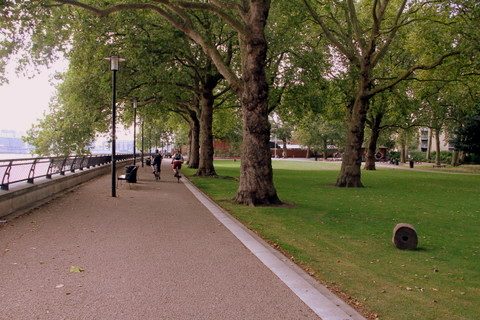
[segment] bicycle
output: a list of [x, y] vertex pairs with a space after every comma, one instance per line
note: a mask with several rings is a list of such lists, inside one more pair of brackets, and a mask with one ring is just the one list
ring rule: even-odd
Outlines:
[[155, 175], [155, 180], [160, 180], [160, 171], [156, 171], [158, 170], [155, 168], [153, 170], [154, 177]]
[[178, 184], [180, 181], [181, 176], [180, 173], [179, 168], [175, 168], [175, 172], [174, 177], [178, 178], [177, 179]]
[[177, 178], [177, 181], [179, 184], [181, 176], [180, 173], [181, 166], [183, 162], [184, 161], [179, 160], [176, 160], [172, 161], [174, 173], [174, 177]]
[[154, 175], [156, 181], [160, 180], [160, 176], [161, 170], [160, 165], [154, 165], [152, 164], [151, 166], [153, 175]]
[[153, 173], [155, 177], [155, 180], [160, 180], [161, 166], [162, 160], [162, 156], [159, 151], [160, 150], [156, 150], [155, 155], [153, 159], [153, 161], [151, 161], [151, 165], [153, 169]]

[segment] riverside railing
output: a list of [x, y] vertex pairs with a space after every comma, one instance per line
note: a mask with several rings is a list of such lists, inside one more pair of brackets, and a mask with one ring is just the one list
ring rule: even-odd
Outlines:
[[[9, 190], [9, 185], [16, 183], [25, 182], [33, 184], [36, 179], [52, 179], [52, 175], [64, 175], [68, 172], [74, 173], [77, 170], [82, 170], [97, 166], [104, 165], [111, 163], [111, 155], [87, 155], [83, 156], [49, 157], [28, 158], [0, 160], [1, 190]], [[133, 159], [133, 154], [121, 154], [116, 156], [116, 161], [120, 161], [129, 159]]]

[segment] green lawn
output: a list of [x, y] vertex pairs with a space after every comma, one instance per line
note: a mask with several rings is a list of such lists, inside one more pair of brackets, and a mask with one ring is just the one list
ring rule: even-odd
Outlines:
[[432, 166], [435, 164], [429, 163], [421, 163], [423, 164], [418, 164], [414, 167], [421, 169], [425, 169], [435, 171], [447, 172], [458, 173], [467, 173], [480, 174], [480, 165], [472, 165], [466, 164], [458, 166], [455, 167], [450, 165], [446, 165], [445, 167], [435, 168]]
[[[275, 184], [281, 200], [291, 205], [282, 207], [248, 207], [235, 205], [232, 201], [237, 187], [237, 180], [231, 179], [190, 177], [194, 183], [238, 219], [265, 239], [279, 247], [323, 283], [342, 292], [344, 299], [352, 298], [350, 302], [369, 310], [369, 315], [378, 314], [379, 319], [449, 319], [480, 319], [480, 175], [433, 174], [424, 172], [402, 170], [380, 169], [376, 171], [363, 171], [362, 181], [366, 187], [359, 189], [341, 189], [334, 186], [339, 167], [338, 163], [274, 161]], [[400, 221], [414, 225], [419, 236], [419, 249], [415, 251], [402, 251], [395, 248], [391, 242], [393, 228]], [[216, 161], [215, 166], [219, 176], [239, 177], [239, 162], [227, 161]], [[185, 170], [188, 176], [194, 170]]]

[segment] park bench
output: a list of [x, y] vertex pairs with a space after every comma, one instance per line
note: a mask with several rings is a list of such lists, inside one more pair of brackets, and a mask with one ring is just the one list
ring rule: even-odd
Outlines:
[[447, 166], [443, 164], [442, 164], [438, 165], [433, 165], [433, 168], [442, 168]]
[[122, 175], [119, 175], [117, 179], [119, 180], [123, 180], [130, 184], [131, 183], [136, 183], [137, 181], [137, 176], [138, 166], [136, 166], [130, 165], [132, 166], [127, 166], [125, 167], [126, 171], [126, 173]]

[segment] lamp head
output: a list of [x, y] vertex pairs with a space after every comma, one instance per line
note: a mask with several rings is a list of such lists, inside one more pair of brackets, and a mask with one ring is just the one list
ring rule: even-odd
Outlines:
[[121, 62], [125, 61], [125, 59], [118, 56], [112, 56], [110, 57], [105, 59], [110, 61], [110, 65], [111, 71], [118, 71], [119, 69], [119, 62]]

